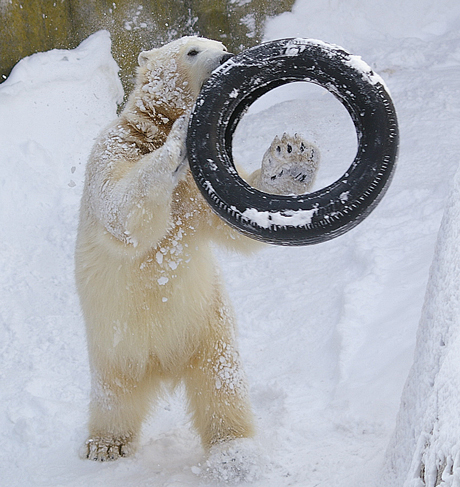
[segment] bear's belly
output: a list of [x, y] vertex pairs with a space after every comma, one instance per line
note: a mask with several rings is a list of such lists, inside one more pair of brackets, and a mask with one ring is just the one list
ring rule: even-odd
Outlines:
[[184, 237], [179, 241], [172, 239], [165, 240], [155, 249], [142, 258], [137, 258], [115, 254], [102, 247], [93, 247], [91, 252], [84, 252], [85, 261], [77, 262], [77, 280], [87, 327], [89, 346], [94, 348], [95, 355], [105, 362], [116, 363], [120, 361], [143, 364], [150, 360], [157, 362], [167, 371], [172, 365], [177, 369], [179, 359], [185, 363], [197, 348], [207, 324], [208, 311], [212, 305], [215, 292], [216, 280], [214, 261], [208, 244], [192, 237], [188, 239]]

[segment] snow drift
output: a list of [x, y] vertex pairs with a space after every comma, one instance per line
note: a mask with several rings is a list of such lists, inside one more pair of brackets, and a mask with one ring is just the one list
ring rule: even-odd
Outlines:
[[440, 485], [444, 487], [454, 487], [460, 485], [460, 421], [459, 404], [460, 382], [460, 178], [459, 169], [454, 180], [454, 187], [447, 203], [439, 233], [425, 298], [417, 339], [414, 362], [402, 395], [401, 407], [393, 437], [388, 449], [382, 486], [399, 485], [406, 487], [434, 487]]

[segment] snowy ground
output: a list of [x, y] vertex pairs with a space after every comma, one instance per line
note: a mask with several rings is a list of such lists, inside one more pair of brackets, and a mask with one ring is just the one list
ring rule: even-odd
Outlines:
[[[437, 233], [460, 153], [460, 6], [456, 0], [351, 1], [297, 1], [293, 11], [274, 19], [267, 26], [266, 39], [302, 35], [336, 43], [361, 56], [385, 78], [398, 111], [401, 134], [400, 162], [390, 191], [371, 216], [350, 233], [321, 245], [299, 248], [268, 247], [253, 257], [218, 252], [239, 321], [241, 349], [251, 386], [251, 394], [259, 426], [259, 438], [269, 458], [261, 486], [370, 487], [378, 483], [386, 449], [394, 428], [403, 386], [412, 364], [415, 339]], [[101, 32], [74, 51], [53, 51], [23, 60], [0, 89], [0, 473], [5, 485], [12, 486], [198, 486], [203, 482], [194, 472], [203, 458], [197, 437], [190, 430], [180, 391], [162, 402], [144, 428], [141, 448], [135, 457], [104, 465], [79, 459], [79, 448], [84, 440], [89, 378], [83, 324], [73, 281], [73, 254], [78, 208], [87, 155], [98, 131], [116, 115], [116, 101], [122, 96], [107, 36]], [[259, 161], [274, 135], [286, 130], [304, 133], [321, 148], [323, 161], [317, 185], [323, 186], [341, 175], [352, 159], [356, 144], [353, 128], [342, 106], [324, 90], [293, 86], [265, 98], [245, 116], [236, 135], [235, 154], [241, 161]]]

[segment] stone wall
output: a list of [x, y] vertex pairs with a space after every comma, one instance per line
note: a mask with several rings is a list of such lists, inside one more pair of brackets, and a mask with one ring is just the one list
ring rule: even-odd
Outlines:
[[142, 50], [156, 47], [178, 37], [195, 34], [225, 42], [230, 51], [237, 52], [260, 42], [266, 18], [290, 10], [295, 0], [119, 0], [115, 1], [103, 0], [0, 0], [0, 81], [7, 77], [14, 66], [20, 59], [33, 53], [58, 48], [74, 48], [85, 38], [99, 29], [108, 29], [112, 35], [113, 55], [121, 70], [121, 78], [126, 92], [130, 91], [137, 54]]

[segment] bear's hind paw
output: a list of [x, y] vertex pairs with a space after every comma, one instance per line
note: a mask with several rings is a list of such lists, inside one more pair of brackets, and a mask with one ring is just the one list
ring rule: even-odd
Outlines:
[[85, 444], [85, 451], [84, 456], [88, 459], [96, 461], [113, 461], [123, 457], [129, 456], [134, 453], [135, 449], [132, 440], [133, 439], [129, 436], [114, 437], [111, 436], [107, 437], [93, 437], [88, 439]]
[[226, 483], [238, 483], [242, 481], [253, 482], [260, 479], [264, 468], [265, 460], [262, 455], [259, 447], [254, 440], [242, 438], [228, 441], [214, 445], [210, 451], [209, 456], [204, 465], [192, 471], [199, 474], [208, 481], [214, 481]]

